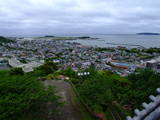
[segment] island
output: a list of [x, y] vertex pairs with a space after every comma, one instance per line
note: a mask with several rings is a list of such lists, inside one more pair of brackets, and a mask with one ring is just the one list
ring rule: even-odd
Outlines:
[[83, 40], [94, 40], [99, 38], [96, 38], [88, 36], [79, 36], [81, 37], [77, 36], [57, 36], [47, 35], [43, 37], [37, 37], [37, 39], [44, 39], [57, 40], [80, 40], [78, 39]]
[[142, 33], [137, 33], [137, 35], [160, 35], [160, 33], [153, 33], [146, 32]]

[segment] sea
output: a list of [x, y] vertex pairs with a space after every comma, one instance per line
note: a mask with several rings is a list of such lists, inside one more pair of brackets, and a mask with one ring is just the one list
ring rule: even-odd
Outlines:
[[117, 34], [119, 35], [90, 35], [90, 37], [95, 38], [99, 38], [97, 39], [91, 39], [85, 40], [87, 39], [83, 40], [82, 39], [74, 40], [73, 40], [69, 42], [73, 42], [82, 43], [80, 44], [90, 46], [97, 47], [115, 47], [119, 46], [131, 48], [135, 48], [140, 47], [149, 48], [153, 47], [160, 48], [160, 35], [127, 35], [129, 34], [125, 35]]

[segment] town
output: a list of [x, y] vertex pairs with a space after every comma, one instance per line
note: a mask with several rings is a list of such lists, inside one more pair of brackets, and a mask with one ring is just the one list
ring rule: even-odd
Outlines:
[[[28, 72], [33, 71], [34, 68], [39, 66], [43, 64], [46, 60], [52, 61], [60, 66], [60, 69], [64, 69], [69, 67], [73, 69], [75, 71], [80, 71], [84, 70], [92, 65], [93, 66], [98, 70], [109, 70], [122, 76], [126, 76], [131, 73], [135, 71], [135, 69], [139, 68], [143, 68], [147, 67], [152, 69], [158, 72], [160, 71], [160, 57], [159, 59], [160, 54], [159, 52], [155, 52], [151, 53], [145, 51], [145, 48], [128, 48], [121, 46], [105, 48], [100, 48], [88, 46], [85, 46], [79, 43], [75, 42], [71, 42], [68, 40], [73, 38], [69, 37], [65, 40], [65, 38], [61, 39], [52, 39], [55, 37], [51, 36], [44, 36], [46, 37], [26, 38], [14, 38], [13, 42], [9, 42], [3, 43], [0, 47], [0, 69], [8, 69], [12, 67], [22, 67], [22, 68], [24, 72]], [[84, 39], [92, 39], [94, 38], [87, 37]]]

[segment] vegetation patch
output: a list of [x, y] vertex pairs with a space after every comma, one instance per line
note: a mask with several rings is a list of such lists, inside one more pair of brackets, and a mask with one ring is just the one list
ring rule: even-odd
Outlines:
[[112, 48], [96, 48], [95, 50], [99, 52], [105, 51], [109, 52], [113, 52], [116, 51]]
[[2, 45], [2, 43], [9, 43], [14, 42], [14, 41], [4, 37], [0, 36], [0, 45]]
[[56, 95], [56, 92], [54, 87], [45, 87], [42, 83], [42, 82], [37, 79], [43, 72], [39, 70], [36, 70], [33, 72], [25, 74], [21, 74], [21, 70], [18, 68], [15, 69], [10, 71], [0, 71], [0, 114], [0, 119], [3, 120], [47, 120], [49, 116], [53, 118], [58, 112], [59, 108], [62, 104], [60, 101], [60, 97]]
[[119, 113], [119, 116], [123, 117], [128, 115], [132, 115], [135, 108], [139, 108], [144, 101], [146, 102], [148, 101], [145, 101], [150, 94], [154, 94], [155, 93], [155, 89], [159, 87], [160, 85], [159, 78], [160, 80], [160, 73], [153, 72], [152, 70], [146, 69], [140, 69], [126, 77], [122, 77], [114, 73], [107, 71], [98, 71], [92, 70], [89, 72], [93, 73], [89, 76], [83, 76], [71, 79], [75, 86], [79, 94], [86, 104], [96, 113], [108, 113], [108, 111], [113, 110]]

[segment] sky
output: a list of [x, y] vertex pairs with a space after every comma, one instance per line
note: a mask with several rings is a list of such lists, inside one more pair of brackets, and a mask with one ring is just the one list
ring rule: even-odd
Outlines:
[[66, 35], [75, 34], [133, 34], [139, 32], [160, 32], [160, 0], [0, 0], [0, 35], [7, 36], [21, 36], [26, 35], [30, 36], [37, 35], [51, 35], [62, 34]]

